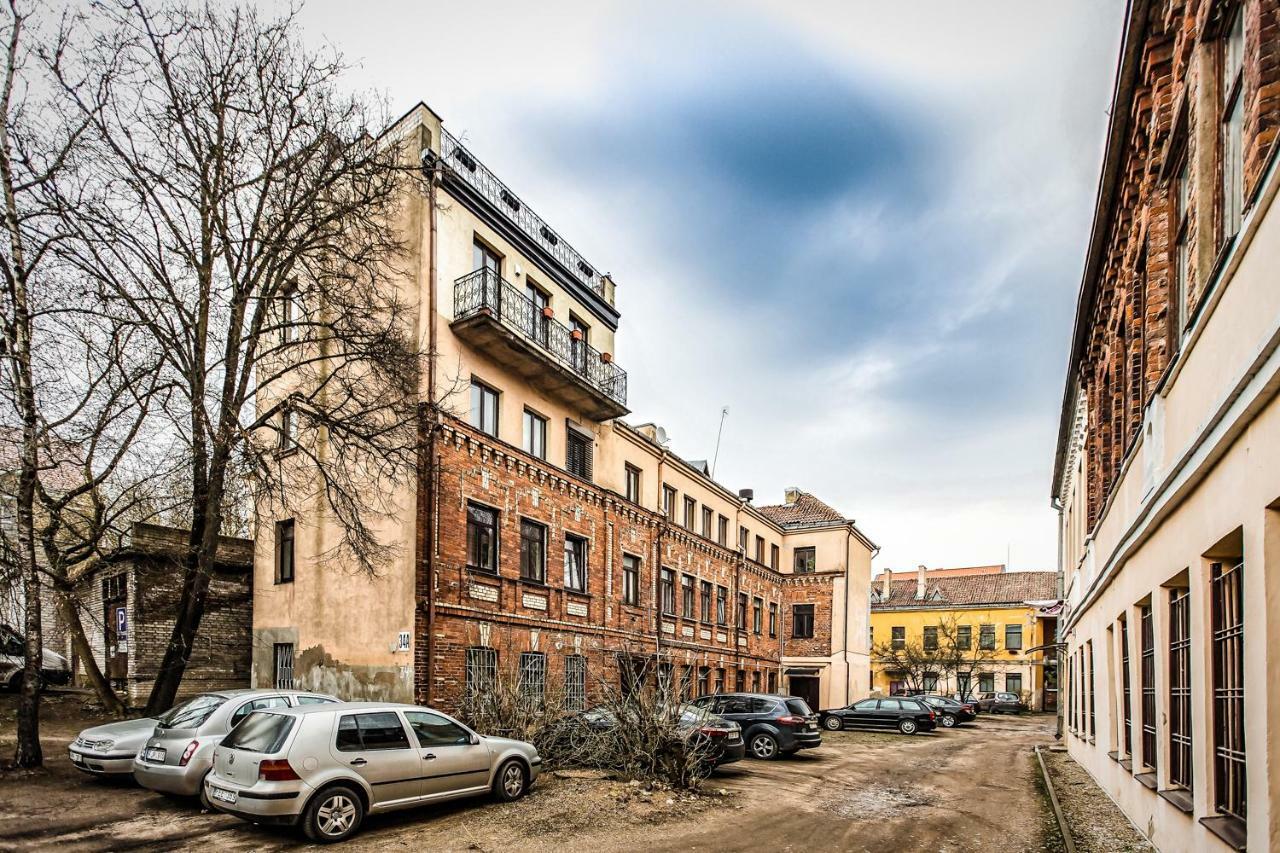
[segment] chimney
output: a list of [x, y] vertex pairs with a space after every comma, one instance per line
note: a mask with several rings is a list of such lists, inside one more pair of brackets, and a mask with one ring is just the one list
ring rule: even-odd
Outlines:
[[787, 487], [784, 492], [784, 504], [795, 504], [800, 494], [800, 490], [796, 487]]
[[890, 595], [892, 577], [893, 573], [891, 569], [886, 568], [882, 573], [882, 592], [881, 601], [888, 602]]
[[917, 581], [916, 600], [924, 600], [926, 593], [926, 567], [920, 564], [917, 570]]
[[739, 498], [749, 503], [753, 501], [754, 495], [754, 489], [745, 488], [738, 491]]

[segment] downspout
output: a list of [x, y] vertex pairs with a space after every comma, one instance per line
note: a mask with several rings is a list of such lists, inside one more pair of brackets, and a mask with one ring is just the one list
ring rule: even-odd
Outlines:
[[852, 702], [851, 697], [851, 674], [849, 661], [848, 630], [850, 619], [849, 607], [850, 603], [851, 571], [851, 563], [850, 565], [852, 531], [847, 529], [846, 542], [845, 569], [846, 573], [845, 582], [844, 623], [842, 631], [843, 657], [845, 665], [845, 707], [849, 706]]
[[439, 465], [436, 443], [439, 423], [436, 396], [436, 363], [438, 359], [437, 318], [437, 213], [436, 196], [440, 167], [438, 158], [431, 166], [428, 189], [429, 249], [428, 289], [428, 338], [427, 441], [426, 502], [424, 548], [426, 582], [425, 587], [427, 610], [426, 686], [424, 704], [430, 705], [432, 701], [433, 672], [435, 648], [435, 566], [437, 501], [437, 473]]
[[[663, 544], [669, 522], [669, 514], [663, 511], [662, 501], [665, 490], [665, 467], [668, 451], [664, 448], [659, 458], [658, 475], [658, 512], [660, 520], [656, 543], [657, 551], [652, 581], [655, 642], [655, 666], [660, 664], [662, 628], [662, 614], [660, 581], [663, 558]], [[676, 511], [674, 505], [669, 512]]]

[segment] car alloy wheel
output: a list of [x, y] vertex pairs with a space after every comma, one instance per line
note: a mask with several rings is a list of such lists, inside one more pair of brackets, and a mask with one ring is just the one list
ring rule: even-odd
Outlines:
[[513, 799], [519, 797], [524, 788], [524, 776], [523, 772], [519, 766], [513, 762], [508, 764], [503, 771], [502, 782], [502, 786], [505, 794]]
[[823, 724], [825, 728], [831, 731], [840, 731], [843, 727], [843, 722], [841, 718], [835, 715], [830, 715], [824, 720]]
[[901, 720], [898, 727], [901, 733], [909, 735], [916, 733], [917, 729], [917, 723], [913, 720], [906, 719]]
[[336, 792], [326, 796], [317, 811], [317, 819], [316, 823], [321, 833], [328, 837], [339, 838], [352, 830], [357, 813], [357, 805], [343, 792]]
[[778, 750], [778, 746], [776, 741], [772, 735], [766, 734], [759, 734], [751, 739], [751, 748], [753, 756], [759, 759], [766, 760], [772, 759], [776, 757]]
[[951, 714], [944, 714], [941, 718], [941, 722], [943, 726], [949, 728], [953, 727], [957, 724], [957, 720], [955, 716]]

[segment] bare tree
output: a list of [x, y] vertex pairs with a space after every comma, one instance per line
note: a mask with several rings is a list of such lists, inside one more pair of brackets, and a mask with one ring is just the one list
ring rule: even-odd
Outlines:
[[[66, 110], [49, 69], [77, 47], [78, 19], [10, 1], [4, 19], [4, 66], [0, 94], [0, 186], [4, 207], [4, 239], [0, 248], [0, 355], [4, 356], [0, 377], [0, 452], [9, 473], [3, 478], [1, 499], [14, 506], [14, 523], [0, 535], [21, 579], [26, 657], [18, 717], [17, 766], [36, 766], [43, 760], [39, 742], [39, 687], [44, 637], [41, 607], [46, 589], [53, 592], [61, 619], [89, 678], [107, 708], [118, 713], [124, 709], [99, 669], [89, 647], [72, 597], [73, 575], [115, 542], [112, 532], [121, 514], [128, 514], [133, 491], [124, 485], [125, 459], [146, 418], [147, 401], [158, 397], [157, 373], [152, 360], [133, 346], [130, 329], [94, 311], [92, 300], [59, 258], [64, 242], [72, 238], [63, 221], [64, 210], [82, 199], [83, 142], [93, 116]], [[97, 74], [100, 84], [110, 81], [109, 63]]]
[[921, 639], [912, 638], [897, 642], [892, 640], [876, 644], [871, 651], [872, 660], [887, 672], [898, 676], [906, 683], [908, 691], [923, 692], [928, 679], [939, 677], [945, 656], [941, 649], [936, 643], [929, 645]]
[[[974, 638], [972, 625], [961, 625], [953, 614], [941, 618], [938, 625], [939, 643], [942, 652], [941, 671], [956, 684], [957, 690], [965, 694], [973, 691], [978, 673], [989, 670], [998, 657], [994, 641], [987, 646], [981, 636]], [[967, 689], [961, 686], [963, 681]]]
[[[160, 355], [163, 378], [178, 391], [157, 409], [183, 450], [190, 477], [190, 540], [176, 620], [147, 706], [150, 713], [165, 709], [177, 693], [204, 610], [217, 541], [237, 505], [236, 485], [248, 484], [253, 502], [270, 514], [311, 513], [332, 522], [342, 535], [323, 556], [374, 573], [393, 551], [377, 536], [375, 520], [391, 512], [390, 496], [415, 470], [417, 443], [416, 407], [421, 358], [413, 311], [395, 282], [414, 280], [398, 267], [404, 253], [405, 202], [422, 178], [419, 143], [377, 136], [388, 123], [385, 110], [339, 88], [345, 65], [339, 55], [308, 50], [297, 41], [295, 14], [268, 19], [243, 6], [164, 4], [120, 1], [102, 5], [97, 42], [78, 59], [56, 68], [61, 85], [89, 122], [86, 146], [94, 159], [95, 198], [66, 214], [75, 235], [67, 257], [96, 287], [110, 314], [144, 330]], [[103, 103], [91, 69], [115, 62], [113, 98]]]

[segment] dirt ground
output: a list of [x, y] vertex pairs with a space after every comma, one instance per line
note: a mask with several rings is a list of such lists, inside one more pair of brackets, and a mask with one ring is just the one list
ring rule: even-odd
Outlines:
[[[617, 851], [806, 850], [1033, 851], [1062, 849], [1031, 753], [1032, 744], [1051, 744], [1053, 719], [1044, 716], [988, 717], [960, 729], [913, 737], [871, 732], [824, 733], [824, 746], [775, 762], [745, 761], [719, 769], [697, 797], [614, 782], [594, 773], [544, 774], [531, 795], [513, 804], [498, 804], [480, 800], [418, 809], [368, 819], [362, 832], [344, 848], [361, 852], [427, 848], [452, 851], [496, 851], [508, 849]], [[215, 846], [225, 851], [284, 850], [307, 846], [290, 830], [256, 827], [222, 814], [202, 814], [196, 803], [166, 798], [127, 783], [108, 783], [82, 775], [67, 762], [66, 746], [81, 727], [90, 724], [79, 699], [64, 697], [52, 700], [43, 730], [47, 768], [31, 773], [0, 773], [0, 850], [168, 850]], [[11, 753], [14, 733], [13, 697], [0, 696], [0, 756]]]

